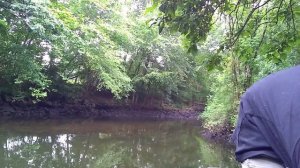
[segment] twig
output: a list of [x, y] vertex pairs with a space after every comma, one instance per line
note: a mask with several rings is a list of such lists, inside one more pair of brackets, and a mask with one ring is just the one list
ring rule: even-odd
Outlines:
[[291, 12], [292, 18], [292, 20], [294, 32], [293, 36], [294, 34], [294, 39], [296, 39], [296, 30], [297, 32], [296, 28], [295, 23], [294, 13], [292, 5], [292, 0], [289, 1], [289, 7]]
[[233, 46], [235, 44], [241, 34], [244, 30], [249, 21], [256, 10], [267, 4], [267, 3], [271, 1], [272, 0], [268, 0], [263, 3], [264, 4], [259, 5], [261, 1], [262, 0], [260, 0], [258, 4], [253, 8], [252, 9], [248, 15], [245, 21], [242, 26], [239, 30], [235, 35], [235, 37], [232, 44], [230, 45]]

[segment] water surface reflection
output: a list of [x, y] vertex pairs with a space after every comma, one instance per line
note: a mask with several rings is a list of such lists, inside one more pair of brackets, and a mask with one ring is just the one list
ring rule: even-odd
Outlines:
[[212, 167], [233, 168], [238, 167], [234, 160], [232, 152], [221, 145], [208, 143], [199, 136], [199, 128], [193, 123], [185, 122], [163, 121], [126, 122], [122, 121], [89, 121], [73, 120], [71, 121], [18, 122], [9, 122], [0, 124], [0, 167], [57, 167], [62, 168], [75, 167], [82, 168], [80, 167], [122, 168], [203, 168]]

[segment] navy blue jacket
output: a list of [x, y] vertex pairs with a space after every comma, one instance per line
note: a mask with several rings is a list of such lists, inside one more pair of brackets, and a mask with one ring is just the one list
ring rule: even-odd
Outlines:
[[259, 81], [249, 88], [241, 98], [239, 116], [237, 126], [232, 136], [234, 142], [236, 146], [236, 159], [241, 162], [249, 158], [258, 157], [265, 157], [273, 159], [283, 163], [286, 167], [293, 168], [300, 168], [300, 66], [289, 68], [270, 75]]

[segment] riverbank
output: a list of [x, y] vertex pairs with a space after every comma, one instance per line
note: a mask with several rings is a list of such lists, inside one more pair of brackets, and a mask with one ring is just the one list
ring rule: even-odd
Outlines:
[[106, 119], [141, 119], [166, 120], [170, 119], [177, 120], [197, 120], [198, 118], [199, 112], [203, 111], [204, 107], [203, 104], [196, 104], [190, 107], [180, 109], [178, 108], [149, 108], [139, 107], [121, 104], [120, 105], [114, 104], [103, 104], [99, 103], [97, 104], [86, 101], [81, 100], [76, 102], [53, 102], [47, 101], [35, 103], [17, 102], [1, 102], [0, 107], [0, 118], [5, 119], [49, 119], [72, 118], [83, 118]]
[[[39, 120], [54, 119], [97, 119], [120, 120], [198, 120], [201, 124], [201, 119], [199, 119], [199, 115], [204, 109], [204, 104], [199, 103], [185, 108], [172, 108], [168, 107], [162, 108], [154, 107], [156, 108], [140, 107], [113, 103], [96, 103], [89, 101], [80, 100], [70, 102], [60, 101], [45, 101], [36, 103], [26, 102], [0, 102], [0, 119], [5, 120], [30, 120], [35, 119]], [[203, 128], [200, 134], [206, 139], [210, 141], [218, 141], [229, 144], [232, 127], [228, 125], [213, 129], [213, 131], [208, 129]]]
[[204, 128], [203, 129], [201, 133], [202, 136], [206, 139], [210, 141], [221, 142], [228, 145], [234, 145], [231, 142], [231, 136], [234, 128], [228, 124], [229, 125], [220, 126], [219, 128], [215, 128], [212, 130]]

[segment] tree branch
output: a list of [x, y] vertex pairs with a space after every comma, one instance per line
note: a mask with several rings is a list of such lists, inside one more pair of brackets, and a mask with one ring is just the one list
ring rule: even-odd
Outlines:
[[0, 7], [3, 8], [7, 9], [11, 9], [11, 4], [7, 2], [1, 1], [0, 2]]
[[293, 27], [294, 31], [294, 39], [296, 39], [296, 31], [297, 33], [295, 22], [294, 13], [292, 5], [292, 0], [290, 0], [289, 3], [289, 7], [291, 12], [292, 18]]
[[262, 0], [260, 0], [255, 7], [254, 6], [248, 15], [242, 26], [234, 36], [235, 36], [232, 44], [229, 45], [233, 46], [234, 45], [239, 38], [239, 37], [244, 30], [246, 26], [252, 17], [255, 11], [265, 5], [271, 1], [272, 0], [268, 0], [263, 3], [264, 4], [259, 5], [261, 1]]
[[279, 19], [279, 11], [281, 8], [283, 4], [283, 1], [285, 0], [281, 0], [280, 5], [279, 3], [278, 9], [276, 15], [276, 25], [278, 23]]
[[256, 50], [255, 50], [253, 58], [256, 58], [260, 47], [262, 44], [267, 30], [267, 26], [269, 25], [265, 25], [265, 27], [260, 41], [258, 45], [257, 47], [256, 45]]

